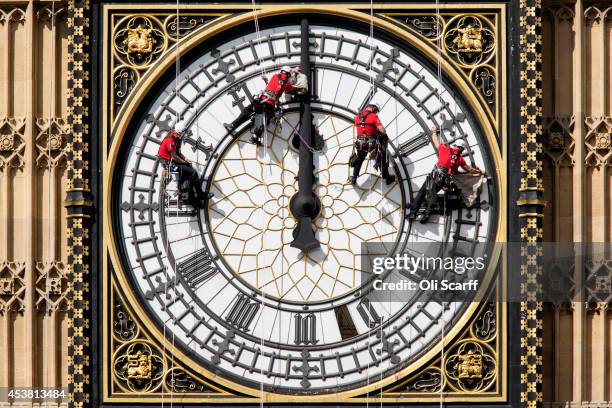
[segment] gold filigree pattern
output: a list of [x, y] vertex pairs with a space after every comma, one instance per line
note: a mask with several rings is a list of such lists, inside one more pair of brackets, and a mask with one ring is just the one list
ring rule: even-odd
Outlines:
[[111, 18], [113, 23], [112, 30], [111, 78], [112, 88], [111, 119], [116, 114], [146, 71], [163, 55], [170, 49], [171, 45], [182, 40], [198, 29], [224, 14], [220, 13], [180, 13], [178, 20], [176, 14], [170, 13], [157, 13], [155, 14], [119, 14]]
[[427, 367], [404, 381], [391, 387], [383, 392], [382, 397], [391, 397], [403, 392], [415, 392], [444, 393], [448, 398], [455, 393], [474, 395], [492, 392], [498, 385], [497, 377], [500, 370], [498, 362], [498, 352], [499, 346], [498, 335], [498, 322], [500, 318], [500, 311], [496, 302], [491, 301], [484, 304], [470, 324], [444, 354], [443, 362], [440, 355], [428, 363]]
[[113, 287], [112, 299], [114, 304], [112, 316], [112, 335], [109, 339], [112, 353], [112, 363], [108, 374], [112, 376], [114, 390], [123, 394], [154, 394], [158, 396], [170, 393], [181, 398], [189, 394], [198, 395], [228, 395], [225, 391], [214, 385], [199, 379], [182, 367], [171, 353], [171, 348], [163, 345], [148, 336], [123, 302]]
[[444, 17], [434, 14], [430, 14], [428, 15], [410, 16], [403, 19], [405, 24], [407, 25], [429, 40], [436, 40], [443, 34], [446, 23]]
[[175, 42], [190, 34], [194, 30], [206, 24], [215, 18], [217, 16], [205, 16], [197, 14], [183, 14], [181, 13], [178, 19], [178, 24], [176, 14], [168, 16], [164, 21], [164, 27], [169, 40]]
[[408, 392], [426, 392], [439, 393], [444, 387], [444, 376], [441, 370], [437, 367], [431, 367], [429, 368], [412, 379], [406, 384], [405, 389]]
[[382, 15], [386, 18], [398, 22], [404, 27], [426, 40], [441, 56], [465, 74], [469, 79], [474, 90], [482, 96], [485, 105], [493, 117], [498, 117], [500, 104], [499, 100], [500, 84], [498, 80], [498, 54], [496, 35], [497, 30], [496, 25], [499, 17], [493, 14], [468, 14], [443, 11], [439, 13], [387, 13]]

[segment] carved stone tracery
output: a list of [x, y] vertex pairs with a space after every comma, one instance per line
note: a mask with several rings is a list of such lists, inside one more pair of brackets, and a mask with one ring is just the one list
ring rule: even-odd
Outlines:
[[37, 167], [44, 168], [49, 167], [53, 168], [58, 167], [65, 167], [66, 163], [66, 146], [68, 127], [64, 119], [60, 118], [36, 118], [36, 125], [37, 134], [36, 139], [36, 163]]
[[8, 24], [13, 23], [24, 23], [26, 15], [24, 10], [21, 8], [6, 8], [2, 7], [0, 10], [0, 25]]
[[24, 139], [25, 125], [25, 118], [8, 118], [0, 118], [0, 171], [6, 168], [22, 168], [25, 164], [24, 157], [26, 144]]
[[586, 148], [585, 163], [588, 167], [609, 167], [612, 163], [612, 151], [611, 147], [612, 123], [612, 117], [600, 117], [586, 116], [585, 123], [587, 131], [585, 137], [585, 146]]
[[554, 166], [565, 167], [571, 167], [574, 165], [573, 152], [575, 144], [573, 136], [574, 128], [574, 116], [556, 116], [554, 117], [545, 118], [544, 123], [544, 138], [543, 149], [546, 157]]
[[65, 311], [67, 304], [68, 285], [67, 284], [66, 268], [63, 263], [58, 261], [46, 262], [38, 261], [36, 265], [37, 278], [36, 279], [36, 306], [38, 310], [49, 313], [49, 314], [58, 310]]
[[24, 299], [26, 290], [25, 273], [25, 262], [18, 262], [4, 261], [0, 263], [0, 315], [4, 315], [8, 312], [17, 312], [21, 313], [25, 311]]

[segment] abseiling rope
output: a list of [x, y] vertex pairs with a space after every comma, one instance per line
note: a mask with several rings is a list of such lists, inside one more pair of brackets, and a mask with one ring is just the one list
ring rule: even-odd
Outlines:
[[[263, 138], [262, 142], [264, 149], [264, 156], [268, 159], [268, 145], [267, 118], [267, 114], [262, 104], [263, 128]], [[254, 22], [257, 41], [258, 47], [261, 47], [261, 36], [255, 0], [252, 0], [252, 5]], [[268, 78], [266, 77], [267, 73], [265, 68], [263, 56], [258, 53], [258, 64], [260, 68], [261, 77], [267, 85]]]
[[[439, 85], [442, 85], [441, 54], [441, 43], [440, 20], [440, 7], [439, 0], [436, 0], [436, 32], [437, 38], [436, 42], [437, 46], [436, 53], [437, 51], [437, 77]], [[442, 323], [441, 328], [441, 346], [440, 367], [441, 373], [445, 373], [444, 372], [445, 348], [444, 342], [445, 340], [445, 326], [446, 324], [444, 319], [445, 303], [444, 301], [441, 316]], [[440, 395], [439, 404], [440, 408], [443, 408], [444, 404], [444, 378], [442, 374], [441, 378]], [[440, 104], [442, 104], [442, 97], [440, 92], [438, 89], [438, 99]], [[446, 193], [444, 199], [444, 212], [446, 217]], [[438, 133], [438, 138], [442, 138], [441, 129]]]
[[[262, 298], [261, 301], [261, 310], [259, 320], [261, 323], [261, 338], [260, 347], [263, 356], [265, 343], [264, 339], [263, 314], [265, 306], [265, 293], [262, 286], [261, 293]], [[255, 0], [252, 1], [253, 18], [258, 46], [261, 46], [261, 37], [256, 5]], [[262, 113], [263, 118], [264, 138], [263, 142], [264, 148], [264, 156], [268, 158], [267, 145], [267, 124], [266, 117], [267, 115], [264, 109]], [[262, 365], [260, 372], [260, 408], [264, 408], [264, 395], [263, 391], [264, 387], [263, 382], [264, 370]], [[258, 64], [260, 67], [260, 74], [265, 83], [266, 73], [263, 63], [263, 58], [258, 52]], [[264, 192], [267, 200], [268, 196], [267, 189], [264, 186]], [[256, 276], [256, 284], [259, 277], [259, 270]], [[262, 171], [262, 177], [263, 175], [263, 169]]]
[[[180, 16], [179, 0], [176, 0], [176, 30], [175, 71], [175, 97], [178, 98], [180, 91], [179, 86], [180, 64], [179, 20]], [[174, 382], [174, 362], [176, 321], [172, 319], [173, 326], [172, 335], [172, 351], [170, 369], [171, 376], [170, 381], [170, 407], [173, 407], [173, 399], [174, 393], [172, 389]], [[173, 283], [173, 290], [174, 296], [177, 296], [176, 290], [177, 284], [176, 258], [173, 258], [173, 268], [174, 272]], [[175, 120], [174, 131], [179, 131], [179, 125], [181, 118], [178, 108], [175, 112]], [[163, 331], [163, 352], [164, 358], [167, 350], [166, 343], [166, 324], [164, 324]], [[164, 297], [168, 298], [168, 273], [166, 273], [166, 281], [164, 287]], [[161, 386], [162, 401], [161, 406], [164, 407], [164, 394], [165, 378]], [[165, 189], [165, 195], [164, 199], [167, 203], [168, 210], [170, 206], [170, 197]], [[177, 190], [180, 194], [177, 198], [177, 203], [181, 199], [180, 182], [180, 173], [179, 175]], [[165, 242], [166, 250], [169, 250], [169, 240], [167, 233]], [[172, 165], [172, 160], [171, 158], [167, 171], [169, 177]], [[182, 143], [181, 136], [179, 133], [179, 143]], [[160, 182], [164, 183], [165, 179]], [[170, 317], [169, 311], [167, 316]], [[177, 206], [177, 214], [178, 212], [178, 204]]]
[[[374, 52], [373, 44], [374, 40], [373, 10], [373, 0], [370, 0], [370, 27], [368, 41], [370, 48], [370, 61], [369, 66], [370, 88], [370, 104], [375, 93], [373, 72], [372, 67]], [[366, 395], [366, 408], [369, 408], [369, 402], [370, 392], [369, 388], [370, 382], [370, 359], [368, 359], [367, 368], [367, 385], [368, 391]], [[371, 347], [369, 343], [372, 341], [372, 330], [375, 323], [371, 323], [368, 320], [368, 341], [367, 348]], [[370, 319], [372, 315], [372, 304], [368, 301], [368, 318]], [[366, 164], [366, 169], [369, 168], [371, 152], [368, 152], [368, 161]], [[370, 220], [372, 217], [372, 206], [370, 206]], [[382, 319], [380, 325], [382, 331]], [[369, 196], [368, 200], [372, 199]], [[382, 354], [381, 359], [382, 361]]]
[[[48, 262], [46, 266], [43, 260], [43, 270], [46, 269], [45, 286], [45, 365], [46, 377], [44, 386], [49, 387], [55, 386], [55, 384], [49, 384], [49, 357], [51, 353], [49, 349], [49, 322], [51, 315], [49, 309], [50, 297], [49, 299], [50, 285], [49, 273], [51, 270], [51, 263], [54, 262], [55, 255], [51, 243], [51, 223], [53, 223], [52, 216], [52, 204], [51, 189], [55, 187], [55, 181], [52, 175], [51, 139], [53, 125], [54, 110], [55, 74], [55, 62], [56, 58], [55, 53], [55, 35], [56, 31], [55, 22], [55, 0], [53, 0], [51, 6], [51, 45], [50, 49], [51, 61], [51, 69], [48, 112], [49, 116], [48, 121], [47, 150], [47, 171], [48, 181], [47, 202], [48, 220], [49, 224], [47, 230], [47, 258]], [[26, 350], [30, 349], [26, 347]]]

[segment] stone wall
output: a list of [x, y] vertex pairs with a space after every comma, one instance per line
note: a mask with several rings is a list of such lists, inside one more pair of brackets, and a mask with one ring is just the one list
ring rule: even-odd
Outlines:
[[[610, 196], [612, 155], [611, 145], [612, 119], [611, 65], [612, 7], [609, 2], [592, 3], [579, 0], [575, 2], [548, 1], [544, 3], [543, 23], [544, 177], [545, 197], [548, 203], [544, 220], [544, 241], [609, 242], [611, 238]], [[612, 332], [611, 317], [607, 298], [589, 298], [572, 304], [550, 305], [545, 306], [544, 333], [544, 401], [553, 402], [552, 406], [565, 406], [566, 402], [572, 401], [571, 406], [608, 407], [612, 392], [612, 373], [610, 336]], [[585, 280], [597, 273], [610, 277], [612, 273], [612, 263], [602, 258], [595, 266], [577, 264], [573, 275], [576, 281]]]
[[[50, 1], [11, 2], [0, 2], [0, 387], [67, 387], [67, 375], [66, 262], [67, 258], [66, 215], [63, 203], [65, 197], [66, 139], [68, 39], [65, 4], [57, 0], [54, 7]], [[51, 19], [55, 19], [55, 27], [52, 31]]]

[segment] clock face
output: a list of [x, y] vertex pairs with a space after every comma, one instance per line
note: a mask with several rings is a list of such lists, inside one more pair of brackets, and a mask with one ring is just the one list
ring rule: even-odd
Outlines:
[[[210, 48], [202, 45], [200, 56], [182, 67], [177, 89], [174, 79], [161, 85], [148, 110], [134, 126], [135, 131], [122, 145], [126, 156], [114, 171], [115, 239], [120, 244], [124, 268], [149, 316], [190, 359], [225, 378], [258, 391], [261, 385], [268, 392], [311, 395], [354, 389], [397, 373], [430, 350], [468, 308], [466, 303], [443, 304], [420, 293], [386, 302], [368, 297], [361, 256], [363, 244], [384, 242], [385, 255], [406, 251], [418, 243], [486, 242], [496, 236], [496, 213], [490, 197], [496, 194], [485, 185], [477, 207], [453, 209], [448, 215], [432, 216], [428, 224], [412, 223], [406, 218], [411, 200], [438, 158], [427, 135], [433, 126], [442, 127], [445, 140], [464, 139], [468, 145], [466, 160], [494, 174], [485, 138], [453, 88], [442, 81], [409, 49], [356, 31], [312, 23], [310, 57], [313, 73], [311, 105], [315, 132], [324, 140], [324, 148], [314, 153], [315, 192], [322, 206], [312, 223], [320, 248], [305, 254], [290, 245], [296, 223], [288, 204], [297, 191], [299, 156], [291, 141], [300, 131], [299, 104], [285, 100], [281, 119], [268, 123], [261, 148], [250, 143], [248, 126], [228, 136], [222, 124], [231, 121], [263, 86], [262, 73], [272, 74], [283, 65], [297, 66], [300, 61], [300, 25], [281, 26], [229, 40]], [[380, 117], [390, 137], [391, 171], [399, 180], [388, 187], [367, 159], [355, 187], [347, 182], [354, 135], [353, 121], [356, 114], [371, 99], [381, 103]], [[205, 190], [215, 195], [202, 211], [179, 203], [175, 181], [165, 185], [156, 155], [162, 138], [178, 119], [193, 132], [181, 149], [202, 176]]]

